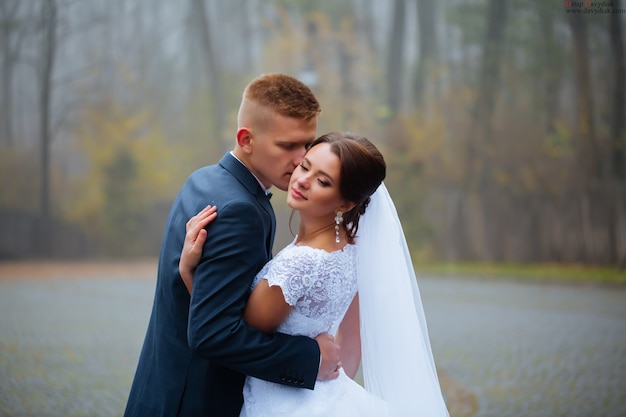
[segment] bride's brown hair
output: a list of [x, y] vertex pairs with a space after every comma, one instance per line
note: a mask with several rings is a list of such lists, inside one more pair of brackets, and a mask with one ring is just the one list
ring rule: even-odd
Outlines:
[[360, 217], [365, 211], [370, 201], [370, 197], [384, 180], [386, 173], [386, 164], [383, 156], [373, 143], [366, 138], [350, 132], [332, 132], [320, 136], [309, 145], [308, 150], [321, 143], [329, 143], [333, 153], [337, 155], [340, 161], [340, 182], [339, 187], [342, 198], [355, 204], [354, 208], [343, 214], [344, 221], [343, 226], [345, 228], [348, 242], [353, 243], [357, 232]]

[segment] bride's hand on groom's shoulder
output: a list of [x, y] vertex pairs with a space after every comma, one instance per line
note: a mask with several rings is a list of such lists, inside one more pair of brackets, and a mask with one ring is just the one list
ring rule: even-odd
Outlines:
[[203, 245], [207, 237], [207, 232], [205, 228], [208, 224], [216, 218], [217, 214], [217, 207], [209, 205], [189, 220], [186, 224], [186, 233], [179, 263], [179, 272], [189, 292], [191, 293], [193, 280], [193, 273], [201, 258]]

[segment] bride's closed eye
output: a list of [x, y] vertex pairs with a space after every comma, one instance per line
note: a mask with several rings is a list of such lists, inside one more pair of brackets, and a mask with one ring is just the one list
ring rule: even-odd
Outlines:
[[[324, 187], [328, 187], [332, 184], [328, 181], [322, 178], [318, 178], [317, 180], [320, 185]], [[310, 169], [303, 164], [305, 163], [300, 163], [299, 166], [303, 171], [308, 172], [309, 170]]]

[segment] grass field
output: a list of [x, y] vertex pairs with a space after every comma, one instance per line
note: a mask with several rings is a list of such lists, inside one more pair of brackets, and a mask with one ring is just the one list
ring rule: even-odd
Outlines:
[[555, 282], [568, 283], [593, 284], [626, 285], [626, 269], [621, 269], [617, 267], [603, 266], [591, 266], [576, 264], [500, 264], [478, 263], [426, 263], [424, 264], [416, 264], [415, 268], [418, 275], [449, 275], [457, 277], [462, 276], [501, 279], [508, 279], [527, 280], [535, 282]]

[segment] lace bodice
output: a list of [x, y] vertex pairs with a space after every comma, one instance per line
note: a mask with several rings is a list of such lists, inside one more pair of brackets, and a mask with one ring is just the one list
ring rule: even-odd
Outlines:
[[[278, 331], [289, 334], [314, 337], [322, 333], [336, 334], [337, 329], [357, 291], [356, 262], [356, 246], [347, 244], [342, 251], [329, 252], [304, 246], [297, 246], [292, 243], [276, 255], [257, 275], [253, 283], [253, 287], [263, 279], [267, 279], [269, 284], [281, 286], [286, 302], [294, 307], [284, 322], [279, 326]], [[382, 400], [367, 392], [341, 370], [338, 379], [316, 382], [314, 390], [305, 389], [282, 385], [248, 376], [243, 390], [244, 402], [240, 417], [388, 417], [387, 406]]]
[[331, 252], [306, 246], [298, 246], [292, 243], [277, 254], [257, 275], [251, 287], [256, 286], [261, 279], [267, 279], [270, 286], [277, 285], [281, 287], [285, 300], [293, 309], [284, 322], [278, 327], [277, 331], [288, 334], [315, 337], [321, 333], [335, 334], [339, 325], [357, 290], [355, 255], [355, 245], [346, 245], [343, 250]]

